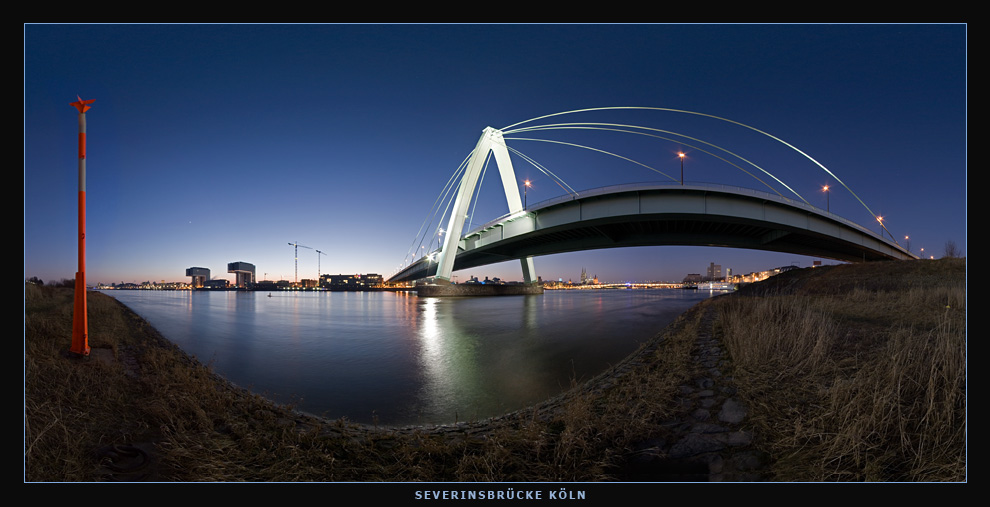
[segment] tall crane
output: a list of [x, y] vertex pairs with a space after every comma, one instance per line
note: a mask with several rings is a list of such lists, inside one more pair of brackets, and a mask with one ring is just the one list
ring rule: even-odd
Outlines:
[[295, 247], [295, 283], [298, 283], [298, 248], [301, 247], [309, 249], [313, 248], [295, 243], [290, 242], [289, 245]]
[[320, 255], [327, 255], [326, 253], [319, 250], [315, 250], [318, 255], [318, 270], [317, 283], [319, 286], [320, 282], [320, 274], [321, 276], [320, 267]]

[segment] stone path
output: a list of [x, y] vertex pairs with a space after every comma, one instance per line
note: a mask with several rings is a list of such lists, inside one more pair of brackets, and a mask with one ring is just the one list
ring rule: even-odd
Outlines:
[[750, 447], [754, 436], [742, 427], [747, 415], [747, 408], [734, 396], [736, 392], [731, 377], [723, 375], [722, 369], [726, 363], [720, 343], [713, 333], [714, 310], [708, 306], [703, 316], [692, 355], [696, 370], [691, 382], [680, 387], [679, 407], [676, 417], [665, 422], [673, 432], [674, 437], [641, 442], [631, 455], [625, 471], [628, 481], [762, 481], [761, 470], [767, 462], [765, 454]]

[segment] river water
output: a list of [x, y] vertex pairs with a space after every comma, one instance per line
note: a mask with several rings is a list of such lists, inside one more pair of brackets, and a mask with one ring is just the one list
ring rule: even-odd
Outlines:
[[711, 292], [674, 289], [552, 290], [542, 295], [463, 298], [421, 298], [410, 292], [272, 292], [105, 290], [145, 319], [173, 343], [237, 385], [303, 411], [334, 419], [346, 417], [349, 421], [387, 425], [442, 424], [480, 419], [524, 407], [560, 393], [574, 380], [587, 380], [623, 359], [697, 302], [711, 296]]

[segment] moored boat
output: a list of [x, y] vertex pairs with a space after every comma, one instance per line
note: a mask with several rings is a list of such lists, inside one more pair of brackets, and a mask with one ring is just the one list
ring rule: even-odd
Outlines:
[[735, 290], [736, 286], [734, 283], [722, 282], [705, 282], [698, 285], [698, 290]]

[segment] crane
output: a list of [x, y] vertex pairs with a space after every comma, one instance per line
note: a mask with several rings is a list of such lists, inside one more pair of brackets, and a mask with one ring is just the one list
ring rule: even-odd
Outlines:
[[301, 247], [309, 249], [313, 248], [295, 243], [290, 242], [289, 245], [295, 247], [295, 283], [298, 283], [298, 248]]
[[327, 255], [326, 253], [319, 250], [315, 250], [318, 255], [318, 270], [317, 283], [319, 286], [320, 280], [320, 255]]

